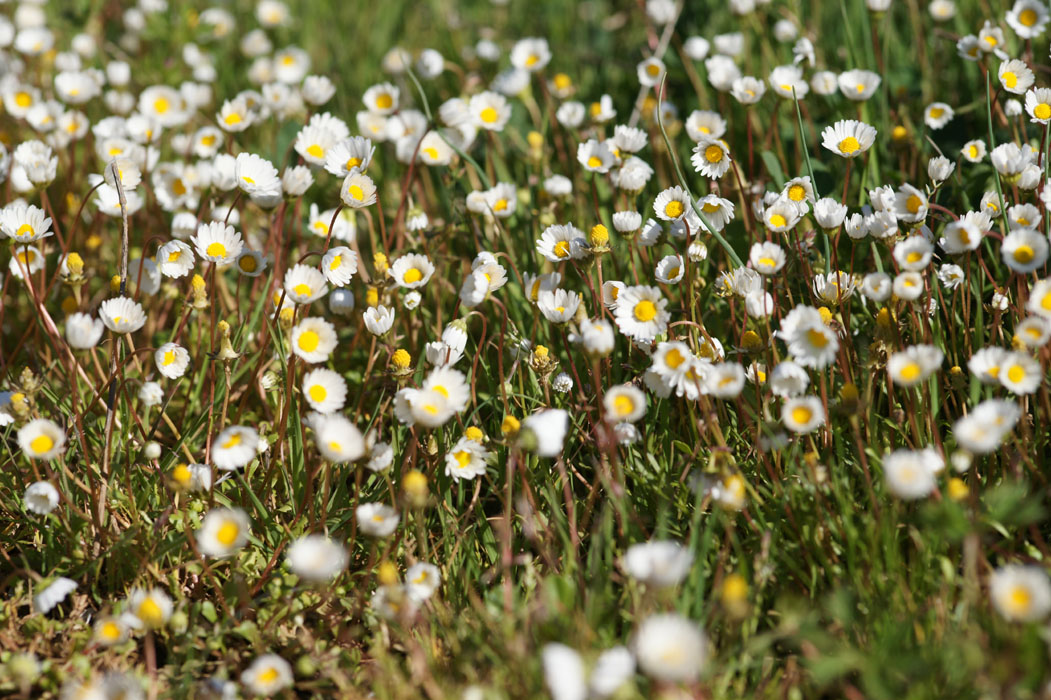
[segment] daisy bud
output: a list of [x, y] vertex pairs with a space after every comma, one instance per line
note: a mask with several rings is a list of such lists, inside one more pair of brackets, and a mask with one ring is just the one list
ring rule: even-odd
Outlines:
[[607, 228], [601, 224], [596, 224], [591, 230], [589, 236], [589, 243], [595, 248], [604, 248], [608, 247], [609, 239], [609, 233]]
[[744, 350], [748, 352], [756, 352], [762, 349], [763, 345], [761, 337], [754, 331], [749, 330], [744, 333], [741, 340], [741, 345]]
[[482, 442], [485, 438], [483, 431], [474, 426], [470, 426], [465, 431], [465, 437], [470, 440], [477, 442]]
[[747, 582], [743, 576], [734, 572], [728, 576], [724, 580], [720, 590], [720, 596], [723, 604], [732, 615], [739, 616], [747, 611], [747, 605], [749, 588]]
[[377, 273], [377, 275], [382, 276], [389, 270], [390, 265], [387, 256], [381, 252], [376, 252], [373, 257], [373, 265]]
[[954, 477], [949, 480], [947, 489], [948, 497], [955, 501], [961, 501], [967, 498], [969, 494], [969, 490], [965, 482], [961, 479], [957, 477]]
[[520, 429], [520, 421], [512, 415], [505, 415], [501, 424], [501, 433], [506, 437], [512, 437], [517, 434]]
[[111, 277], [110, 284], [110, 288], [112, 293], [119, 293], [121, 286], [121, 279], [120, 275], [115, 275]]
[[78, 278], [83, 274], [84, 262], [80, 255], [76, 252], [71, 252], [66, 258], [66, 266], [69, 272], [69, 279], [73, 279]]
[[147, 459], [154, 460], [160, 457], [162, 452], [161, 447], [157, 442], [152, 441], [147, 443], [144, 449], [144, 455]]
[[408, 369], [411, 363], [411, 355], [405, 350], [400, 348], [394, 352], [391, 358], [391, 365], [395, 371], [403, 371]]
[[416, 507], [421, 508], [426, 505], [429, 493], [427, 477], [421, 472], [415, 469], [408, 472], [403, 479], [403, 489], [411, 504]]

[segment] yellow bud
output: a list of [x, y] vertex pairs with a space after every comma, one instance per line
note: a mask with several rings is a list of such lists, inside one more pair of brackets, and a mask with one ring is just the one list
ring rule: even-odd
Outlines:
[[755, 352], [761, 350], [763, 346], [762, 338], [755, 331], [749, 330], [743, 334], [741, 341], [741, 345], [743, 349], [749, 352]]
[[406, 474], [403, 479], [403, 488], [406, 494], [415, 506], [419, 507], [425, 505], [428, 495], [428, 481], [426, 476], [419, 470], [413, 469]]
[[881, 308], [877, 315], [876, 320], [878, 325], [885, 328], [891, 326], [891, 316], [889, 310], [886, 308]]
[[961, 367], [957, 365], [954, 365], [954, 366], [950, 368], [949, 373], [953, 375], [959, 375], [963, 373], [963, 371]]
[[538, 345], [534, 351], [534, 355], [538, 360], [542, 360], [546, 359], [549, 355], [549, 351], [547, 347], [542, 345]]
[[189, 487], [192, 477], [192, 475], [188, 467], [185, 463], [180, 463], [174, 467], [171, 473], [172, 481], [177, 485], [183, 488]]
[[908, 136], [908, 130], [902, 125], [898, 125], [893, 128], [891, 135], [894, 141], [901, 141], [905, 140]]
[[121, 279], [120, 275], [114, 275], [110, 281], [110, 288], [112, 293], [117, 293], [120, 291], [121, 283]]
[[469, 426], [465, 431], [465, 437], [470, 440], [477, 442], [481, 442], [485, 436], [482, 430], [474, 426]]
[[855, 384], [848, 382], [843, 385], [840, 389], [840, 400], [846, 402], [856, 402], [859, 398], [859, 390]]
[[530, 147], [534, 149], [540, 149], [543, 145], [543, 136], [541, 133], [534, 130], [529, 132], [527, 136], [527, 140]]
[[565, 73], [556, 73], [553, 78], [553, 83], [556, 88], [561, 91], [565, 91], [573, 86], [572, 79]]
[[501, 425], [501, 431], [503, 435], [508, 437], [516, 435], [520, 429], [520, 420], [509, 414], [503, 418]]
[[397, 370], [405, 370], [411, 365], [411, 355], [404, 349], [400, 348], [394, 352], [391, 358], [391, 363]]
[[98, 234], [90, 234], [86, 240], [86, 246], [89, 250], [93, 250], [97, 249], [101, 246], [103, 241], [101, 236]]
[[969, 490], [965, 482], [961, 479], [957, 477], [954, 477], [949, 480], [947, 491], [949, 498], [955, 501], [960, 501], [965, 499], [969, 494]]
[[228, 336], [230, 332], [230, 327], [229, 323], [222, 319], [217, 325], [217, 329], [223, 336]]
[[83, 273], [84, 262], [80, 255], [76, 252], [70, 252], [66, 259], [66, 265], [71, 275], [78, 276]]
[[377, 288], [369, 286], [367, 290], [366, 295], [366, 302], [367, 306], [372, 307], [376, 307], [379, 302], [379, 292]]
[[832, 319], [832, 313], [830, 309], [822, 305], [818, 310], [824, 324], [828, 325]]
[[747, 582], [744, 577], [736, 573], [727, 576], [724, 580], [720, 591], [722, 600], [727, 604], [737, 604], [746, 600], [748, 595], [749, 587]]
[[1011, 345], [1014, 350], [1025, 350], [1027, 346], [1024, 341], [1018, 334], [1012, 336], [1012, 341]]
[[206, 285], [203, 277], [199, 274], [195, 274], [191, 281], [191, 286], [194, 292], [200, 293], [204, 291]]
[[20, 404], [26, 400], [26, 394], [22, 392], [15, 392], [10, 396], [10, 400], [13, 405]]
[[382, 275], [389, 269], [389, 262], [387, 256], [381, 252], [376, 252], [373, 257], [373, 265], [377, 272]]
[[397, 568], [392, 562], [384, 560], [377, 568], [377, 579], [380, 584], [386, 586], [390, 586], [394, 585], [398, 582], [399, 576]]
[[606, 246], [609, 241], [609, 230], [602, 224], [597, 224], [590, 230], [589, 240], [590, 244], [597, 247]]
[[70, 296], [63, 299], [61, 307], [64, 313], [68, 315], [73, 313], [77, 311], [78, 307], [75, 297]]
[[279, 319], [284, 327], [291, 327], [294, 317], [295, 309], [292, 307], [286, 307], [281, 310], [279, 314]]

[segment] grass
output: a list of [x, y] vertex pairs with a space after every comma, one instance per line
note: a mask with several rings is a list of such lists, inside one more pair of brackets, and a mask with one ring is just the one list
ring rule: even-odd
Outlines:
[[[657, 121], [654, 89], [640, 122], [654, 176], [641, 194], [628, 194], [577, 164], [575, 148], [593, 128], [567, 129], [554, 116], [560, 101], [534, 76], [503, 132], [481, 136], [446, 167], [406, 166], [382, 143], [368, 172], [378, 186], [379, 203], [356, 215], [362, 269], [350, 284], [358, 308], [346, 317], [331, 313], [324, 298], [294, 317], [323, 316], [335, 324], [339, 342], [328, 363], [349, 385], [344, 416], [393, 447], [393, 465], [383, 472], [325, 461], [316, 443], [300, 382], [310, 367], [288, 351], [292, 320], [273, 313], [284, 269], [330, 243], [306, 230], [309, 203], [336, 208], [342, 179], [319, 171], [307, 194], [266, 211], [235, 193], [202, 188], [195, 210], [234, 205], [248, 242], [271, 257], [265, 274], [251, 278], [198, 261], [207, 306], [194, 308], [190, 277], [167, 279], [153, 296], [124, 281], [149, 315], [143, 329], [76, 352], [50, 331], [43, 308], [62, 331], [69, 310], [96, 312], [125, 254], [134, 261], [170, 238], [172, 213], [161, 210], [150, 171], [143, 176], [146, 206], [129, 217], [129, 248], [121, 250], [121, 218], [78, 207], [90, 188], [85, 175], [104, 168], [89, 138], [58, 150], [58, 179], [25, 199], [48, 209], [58, 235], [44, 239], [46, 268], [33, 278], [36, 294], [57, 280], [38, 305], [23, 280], [5, 273], [0, 298], [0, 389], [25, 395], [0, 433], [0, 693], [43, 698], [109, 670], [127, 671], [150, 696], [203, 697], [209, 679], [234, 681], [261, 654], [276, 653], [293, 665], [294, 684], [285, 697], [546, 697], [542, 648], [557, 641], [578, 649], [590, 666], [601, 650], [631, 642], [642, 620], [672, 610], [705, 630], [710, 654], [698, 679], [679, 684], [633, 673], [614, 697], [783, 698], [1042, 698], [1048, 691], [1048, 626], [1005, 619], [990, 600], [990, 576], [1003, 564], [1025, 562], [1047, 570], [1048, 346], [1029, 349], [1041, 372], [1039, 390], [1021, 397], [969, 374], [968, 361], [982, 346], [1011, 347], [1031, 286], [1048, 271], [1015, 274], [1001, 256], [1005, 211], [976, 251], [927, 266], [920, 301], [848, 299], [838, 306], [815, 299], [810, 277], [819, 271], [898, 272], [893, 239], [861, 241], [825, 233], [807, 216], [789, 234], [769, 236], [751, 209], [753, 197], [807, 174], [818, 192], [860, 210], [877, 184], [927, 186], [926, 161], [941, 151], [957, 165], [924, 221], [938, 239], [955, 217], [979, 208], [985, 192], [1038, 206], [1045, 239], [1049, 217], [1036, 192], [1009, 186], [987, 159], [972, 165], [958, 156], [969, 139], [1047, 145], [1047, 128], [1006, 115], [993, 58], [976, 65], [957, 57], [954, 41], [991, 18], [1005, 27], [1008, 54], [1025, 58], [1046, 85], [1046, 34], [1028, 47], [981, 3], [959, 3], [956, 19], [937, 24], [918, 0], [903, 0], [878, 17], [858, 2], [782, 2], [737, 18], [720, 3], [686, 3], [669, 45], [664, 96], [678, 110]], [[268, 31], [274, 46], [300, 45], [338, 90], [325, 108], [352, 127], [366, 88], [389, 78], [400, 87], [402, 105], [433, 113], [447, 98], [484, 90], [521, 36], [546, 36], [554, 56], [546, 75], [565, 70], [584, 104], [609, 93], [620, 123], [628, 122], [639, 87], [635, 69], [662, 33], [634, 3], [323, 3], [290, 1], [291, 24]], [[612, 213], [633, 208], [649, 218], [657, 193], [682, 183], [698, 198], [715, 191], [736, 205], [735, 218], [723, 231], [692, 231], [708, 248], [680, 284], [660, 284], [676, 325], [666, 331], [700, 353], [708, 338], [720, 339], [728, 361], [771, 369], [789, 355], [774, 331], [794, 305], [825, 306], [843, 351], [828, 367], [807, 371], [827, 424], [805, 435], [784, 435], [779, 398], [749, 381], [734, 399], [662, 397], [649, 391], [636, 442], [618, 445], [600, 398], [618, 383], [642, 383], [651, 349], [619, 335], [610, 358], [592, 359], [530, 301], [520, 275], [558, 270], [593, 318], [602, 316], [599, 281], [650, 279], [661, 256], [686, 253], [686, 242], [666, 236], [652, 249], [612, 230]], [[221, 103], [249, 86], [238, 38], [258, 23], [249, 2], [229, 3], [237, 24], [232, 35], [212, 41], [200, 21], [203, 4], [171, 1], [170, 12], [149, 15], [136, 48], [126, 44], [117, 4], [86, 0], [47, 10], [61, 50], [81, 27], [98, 39], [103, 55], [132, 63], [134, 90], [189, 79], [181, 47], [194, 40], [216, 60], [215, 100], [159, 141], [160, 161], [180, 161], [170, 137], [214, 122]], [[883, 85], [866, 103], [810, 94], [793, 105], [772, 91], [748, 109], [708, 84], [706, 68], [683, 53], [685, 37], [742, 31], [741, 72], [764, 79], [774, 66], [792, 63], [792, 43], [774, 40], [772, 25], [790, 18], [814, 41], [820, 70], [879, 69]], [[888, 484], [883, 466], [891, 450], [934, 447], [947, 461], [960, 451], [957, 420], [994, 396], [1018, 404], [1023, 418], [995, 449], [959, 475], [949, 465], [924, 499], [903, 501]], [[456, 318], [467, 328], [468, 407], [434, 431], [395, 419], [394, 395], [430, 375], [425, 346]], [[213, 438], [228, 425], [255, 426], [269, 448], [204, 492], [189, 492], [172, 481], [178, 464], [204, 462]], [[778, 307], [772, 319], [750, 317], [743, 299], [722, 293], [718, 276], [747, 262], [752, 242], [773, 238], [787, 252], [787, 267], [765, 282]], [[167, 624], [112, 646], [100, 646], [93, 623], [121, 611], [132, 587], [159, 587], [175, 602]], [[679, 585], [661, 589], [631, 577], [620, 563], [628, 546], [652, 539], [678, 540], [692, 553], [693, 563]], [[713, 182], [693, 172], [684, 120], [694, 108], [720, 112], [736, 170]], [[330, 582], [313, 584], [291, 572], [284, 558], [297, 537], [323, 532], [346, 547], [350, 564]], [[226, 135], [225, 150], [257, 153], [283, 169], [302, 160], [292, 148], [305, 113]], [[547, 226], [571, 221], [586, 233], [600, 221], [610, 228], [611, 251], [555, 266], [534, 250]], [[383, 617], [371, 597], [419, 561], [441, 568], [441, 588], [416, 612]], [[559, 458], [538, 457], [501, 426], [543, 408], [566, 409], [570, 428]], [[205, 515], [217, 507], [240, 508], [252, 521], [248, 543], [228, 558], [204, 557], [197, 539]], [[437, 268], [412, 311], [374, 256], [424, 252]], [[824, 126], [853, 117], [877, 127], [877, 143], [850, 166], [821, 146]], [[492, 455], [483, 478], [456, 482], [445, 472], [445, 456], [471, 425], [483, 431]], [[914, 388], [893, 383], [886, 365], [894, 351], [931, 343], [946, 354], [940, 369]], [[509, 282], [472, 311], [457, 299], [477, 252], [496, 252]], [[380, 59], [394, 46], [437, 49], [452, 66], [433, 79], [385, 75]], [[31, 461], [18, 444], [18, 429], [35, 416], [58, 422], [69, 441], [61, 459]], [[466, 195], [500, 181], [518, 187], [516, 215], [499, 221], [468, 212]], [[401, 520], [390, 538], [368, 538], [354, 518], [359, 503], [394, 504]], [[190, 370], [180, 380], [159, 379], [151, 350], [175, 339], [191, 352]], [[393, 332], [376, 338], [361, 320], [370, 289], [397, 313]], [[36, 481], [51, 481], [62, 502], [46, 516], [27, 509], [24, 489]], [[55, 610], [40, 614], [31, 599], [60, 575], [79, 585]], [[28, 57], [21, 80], [52, 92], [53, 59]], [[933, 100], [951, 104], [957, 116], [940, 131], [926, 128], [922, 112]], [[0, 127], [9, 150], [33, 136], [25, 121], [5, 112]], [[741, 508], [728, 507], [710, 487], [739, 476], [745, 490]], [[463, 56], [483, 36], [505, 51], [497, 66]], [[83, 283], [60, 278], [58, 261], [73, 250], [84, 259]], [[935, 270], [948, 261], [964, 268], [964, 286], [944, 289]], [[547, 197], [541, 182], [554, 172], [572, 179], [571, 196]], [[137, 393], [144, 379], [162, 382], [162, 405], [148, 407]], [[427, 212], [427, 230], [407, 231], [403, 220], [418, 209]], [[94, 123], [109, 113], [98, 98], [81, 108]], [[551, 386], [562, 371], [574, 380], [567, 394]], [[404, 370], [391, 362], [399, 348], [412, 358]], [[994, 291], [1009, 294], [1006, 308], [993, 308]], [[4, 262], [20, 249], [5, 238]], [[220, 359], [225, 337], [237, 357]]]

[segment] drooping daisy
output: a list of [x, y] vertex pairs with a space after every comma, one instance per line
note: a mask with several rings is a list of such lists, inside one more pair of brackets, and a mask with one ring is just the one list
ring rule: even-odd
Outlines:
[[845, 158], [854, 158], [863, 154], [873, 145], [878, 131], [873, 127], [855, 120], [841, 120], [823, 130], [822, 135], [822, 145], [828, 150]]
[[103, 324], [110, 330], [117, 333], [132, 333], [142, 328], [146, 321], [147, 317], [145, 312], [139, 303], [129, 298], [121, 296], [106, 300], [100, 305], [99, 314]]
[[321, 263], [321, 271], [327, 281], [337, 287], [342, 287], [349, 284], [357, 270], [358, 255], [350, 248], [343, 246], [337, 246], [330, 249], [323, 257]]
[[253, 428], [245, 426], [236, 425], [227, 427], [214, 438], [211, 445], [211, 460], [216, 468], [226, 471], [232, 471], [245, 466], [256, 457], [260, 439], [258, 432]]
[[914, 386], [924, 381], [940, 367], [944, 358], [944, 354], [939, 348], [929, 345], [913, 345], [891, 355], [887, 362], [887, 369], [893, 382], [898, 385], [907, 387]]
[[871, 71], [857, 69], [844, 72], [838, 76], [837, 81], [841, 93], [851, 101], [865, 101], [871, 98], [881, 83], [881, 78], [878, 74]]
[[400, 517], [397, 511], [391, 506], [380, 503], [363, 503], [356, 508], [355, 515], [360, 531], [365, 534], [376, 537], [388, 537], [393, 533], [399, 523]]
[[809, 93], [810, 85], [803, 77], [802, 68], [796, 64], [776, 66], [771, 72], [768, 81], [774, 92], [785, 99], [801, 99]]
[[649, 341], [666, 331], [670, 313], [666, 308], [668, 302], [657, 287], [640, 285], [626, 287], [619, 293], [615, 320], [622, 334], [642, 342]]
[[678, 255], [669, 255], [661, 259], [656, 266], [655, 276], [658, 281], [664, 284], [677, 284], [683, 279], [685, 272], [685, 265], [682, 257]]
[[753, 268], [763, 275], [773, 275], [780, 271], [785, 265], [786, 257], [783, 249], [775, 243], [769, 242], [752, 244], [749, 255], [749, 261]]
[[232, 263], [242, 251], [244, 245], [240, 233], [236, 232], [233, 226], [225, 225], [221, 222], [214, 221], [206, 223], [201, 223], [198, 227], [196, 233], [191, 240], [199, 256], [205, 260], [224, 265]]
[[183, 277], [193, 270], [195, 262], [193, 251], [185, 242], [177, 240], [170, 240], [159, 248], [156, 255], [156, 260], [161, 273], [165, 276], [175, 279]]
[[702, 136], [694, 146], [691, 161], [696, 171], [713, 180], [721, 178], [729, 170], [732, 160], [725, 142], [709, 136]]
[[368, 331], [374, 335], [381, 336], [387, 333], [393, 325], [395, 317], [395, 310], [381, 305], [375, 307], [371, 307], [363, 312], [363, 319]]
[[464, 437], [452, 446], [446, 454], [445, 459], [445, 474], [455, 481], [470, 480], [485, 474], [487, 466], [486, 462], [490, 454], [481, 443]]
[[157, 369], [165, 378], [174, 379], [181, 377], [187, 370], [190, 360], [189, 354], [186, 349], [175, 343], [170, 342], [159, 347], [154, 354], [154, 358]]
[[561, 289], [551, 291], [541, 291], [538, 297], [537, 306], [546, 319], [554, 323], [565, 323], [573, 319], [581, 302], [581, 296], [574, 292]]
[[229, 556], [245, 546], [250, 532], [250, 521], [248, 515], [239, 508], [215, 508], [206, 514], [196, 535], [196, 542], [201, 552], [206, 556], [220, 558]]
[[65, 326], [67, 343], [74, 349], [89, 349], [96, 346], [105, 330], [105, 326], [102, 321], [87, 314], [78, 312], [70, 315], [66, 320]]
[[1038, 348], [1044, 346], [1051, 340], [1051, 323], [1042, 317], [1038, 316], [1030, 316], [1019, 323], [1015, 329], [1015, 337], [1019, 339], [1027, 348]]
[[317, 317], [308, 317], [300, 321], [291, 331], [291, 341], [292, 351], [299, 357], [307, 363], [314, 364], [325, 362], [336, 346], [337, 342], [335, 327], [323, 318]]
[[60, 496], [54, 485], [46, 481], [38, 481], [26, 488], [23, 497], [23, 502], [27, 511], [42, 515], [47, 515], [57, 507], [60, 501]]
[[326, 460], [335, 463], [343, 463], [352, 462], [364, 456], [366, 450], [364, 438], [358, 428], [349, 420], [340, 414], [333, 413], [320, 416], [314, 426], [316, 443], [319, 451]]
[[341, 199], [346, 206], [355, 209], [365, 208], [375, 204], [377, 200], [375, 184], [370, 177], [355, 170], [350, 172], [343, 181], [340, 194]]

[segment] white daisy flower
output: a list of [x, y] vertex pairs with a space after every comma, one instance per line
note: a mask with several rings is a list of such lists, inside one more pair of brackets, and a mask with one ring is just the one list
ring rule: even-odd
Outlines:
[[159, 248], [156, 255], [156, 259], [161, 275], [175, 279], [183, 277], [193, 270], [195, 263], [195, 258], [192, 250], [188, 244], [178, 240], [170, 240]]
[[1001, 256], [1005, 264], [1016, 273], [1025, 274], [1041, 268], [1047, 260], [1049, 249], [1048, 238], [1040, 232], [1030, 228], [1020, 228], [1010, 231], [1004, 238], [1001, 245]]
[[244, 246], [240, 233], [236, 232], [233, 226], [225, 225], [221, 222], [201, 223], [191, 241], [194, 245], [197, 253], [202, 259], [218, 264], [228, 264], [234, 262], [237, 257], [241, 253]]
[[462, 438], [446, 452], [444, 473], [455, 481], [470, 480], [485, 474], [490, 453], [480, 442], [466, 438]]
[[358, 428], [344, 416], [336, 413], [331, 413], [320, 416], [314, 425], [315, 435], [315, 441], [319, 451], [326, 460], [333, 463], [344, 463], [356, 461], [365, 455], [366, 450], [364, 438]]
[[367, 535], [381, 538], [390, 536], [395, 530], [400, 520], [400, 516], [394, 508], [385, 504], [377, 503], [363, 503], [358, 506], [355, 512], [355, 516], [360, 531]]
[[239, 508], [214, 508], [204, 516], [196, 535], [196, 541], [199, 549], [206, 556], [218, 558], [227, 557], [244, 547], [248, 540], [250, 532], [250, 521], [248, 515]]
[[873, 145], [878, 131], [873, 127], [855, 120], [841, 120], [823, 130], [822, 135], [822, 145], [828, 150], [845, 158], [854, 158], [863, 154]]
[[650, 286], [627, 286], [618, 296], [615, 320], [622, 334], [641, 342], [650, 341], [667, 330], [667, 325], [670, 319], [670, 313], [666, 308], [668, 302], [661, 294], [659, 288]]
[[212, 440], [211, 447], [211, 461], [216, 468], [226, 471], [232, 471], [243, 467], [250, 463], [257, 455], [260, 438], [258, 432], [251, 427], [235, 425], [227, 427]]
[[346, 567], [349, 560], [348, 554], [344, 546], [323, 535], [313, 534], [300, 537], [289, 546], [286, 556], [286, 562], [290, 570], [302, 579], [313, 582], [323, 582], [332, 580]]
[[270, 697], [293, 685], [294, 681], [292, 668], [289, 663], [276, 654], [265, 654], [255, 658], [251, 665], [241, 673], [240, 681], [253, 695]]
[[65, 325], [67, 342], [73, 349], [89, 349], [96, 346], [105, 330], [105, 326], [102, 321], [87, 314], [77, 312], [67, 317]]
[[146, 321], [147, 317], [145, 312], [139, 303], [129, 298], [121, 296], [109, 299], [102, 302], [98, 311], [103, 324], [110, 330], [117, 333], [132, 333], [142, 328]]
[[337, 339], [335, 328], [332, 324], [320, 317], [309, 317], [301, 320], [291, 331], [291, 345], [293, 353], [306, 362], [312, 364], [325, 362], [336, 347]]
[[167, 378], [176, 379], [182, 376], [189, 366], [190, 356], [186, 349], [175, 343], [169, 342], [159, 347], [154, 354], [155, 365], [160, 373]]
[[377, 200], [375, 184], [370, 177], [357, 171], [351, 171], [344, 180], [340, 192], [341, 199], [346, 206], [355, 209], [364, 208], [375, 204]]
[[887, 369], [893, 382], [897, 385], [907, 387], [914, 386], [925, 381], [932, 374], [939, 369], [944, 359], [944, 354], [939, 348], [929, 345], [913, 345], [890, 355], [887, 362]]
[[345, 402], [347, 391], [347, 386], [345, 381], [339, 373], [326, 368], [315, 368], [303, 375], [302, 392], [311, 409], [322, 414], [326, 414], [341, 410]]
[[824, 424], [826, 419], [823, 405], [819, 397], [809, 396], [800, 396], [788, 399], [783, 403], [781, 411], [781, 420], [786, 429], [798, 434], [803, 434], [811, 432]]
[[24, 491], [23, 502], [27, 511], [41, 515], [47, 515], [57, 507], [60, 501], [60, 496], [57, 490], [50, 482], [40, 481], [32, 484]]
[[1000, 567], [991, 573], [989, 580], [989, 592], [993, 605], [1002, 616], [1011, 622], [1038, 622], [1046, 618], [1051, 610], [1051, 582], [1046, 571], [1042, 567], [1035, 565], [1020, 565], [1014, 564]]
[[1014, 351], [1006, 354], [1002, 362], [1001, 369], [997, 375], [1000, 382], [1007, 390], [1017, 395], [1033, 394], [1040, 386], [1043, 379], [1044, 371], [1039, 361], [1025, 352]]
[[732, 161], [728, 148], [724, 142], [713, 137], [703, 135], [694, 146], [691, 161], [696, 171], [713, 180], [721, 178], [729, 169]]

